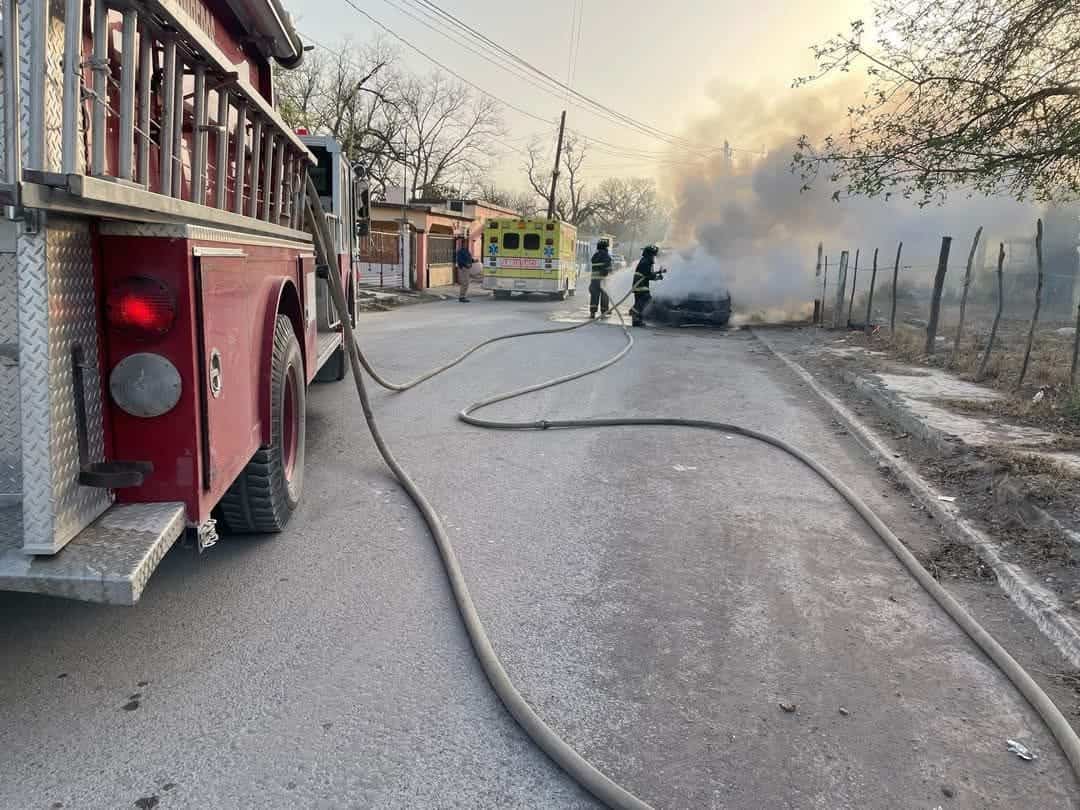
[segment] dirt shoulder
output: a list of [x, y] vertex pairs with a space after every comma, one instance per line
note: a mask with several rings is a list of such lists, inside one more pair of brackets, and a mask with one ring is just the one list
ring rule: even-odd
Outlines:
[[[1045, 686], [1074, 718], [1080, 716], [1080, 679], [1075, 657], [1067, 663], [1047, 641], [1054, 635], [1032, 616], [1049, 605], [1059, 628], [1080, 629], [1080, 466], [1075, 465], [1076, 431], [1068, 416], [1048, 406], [1027, 408], [1022, 400], [987, 385], [971, 390], [970, 383], [931, 365], [917, 366], [877, 340], [856, 334], [808, 328], [765, 332], [767, 343], [803, 368], [815, 381], [879, 438], [890, 460], [903, 461], [946, 502], [941, 505], [991, 540], [998, 558], [1040, 602], [1034, 611], [1027, 605], [1027, 631], [1017, 632], [1017, 612], [1005, 611], [1015, 620], [999, 619], [993, 632], [1011, 636], [1011, 644], [1026, 647]], [[950, 588], [985, 606], [984, 599], [1009, 599], [1007, 586], [998, 583], [999, 574], [963, 536], [947, 530], [904, 540], [932, 574]], [[917, 507], [917, 498], [883, 461], [882, 474]], [[1044, 637], [1036, 644], [1030, 636], [1037, 623]], [[1043, 654], [1058, 664], [1038, 663]]]

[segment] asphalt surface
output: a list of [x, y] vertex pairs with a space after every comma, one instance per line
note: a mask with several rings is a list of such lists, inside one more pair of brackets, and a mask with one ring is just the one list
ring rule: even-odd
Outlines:
[[[615, 325], [487, 348], [454, 371], [406, 394], [374, 393], [385, 435], [447, 521], [493, 643], [522, 691], [549, 723], [610, 775], [659, 808], [1059, 808], [1079, 806], [1076, 782], [1040, 721], [842, 502], [798, 462], [748, 440], [670, 428], [494, 434], [460, 425], [454, 413], [472, 400], [597, 362], [623, 345]], [[302, 509], [286, 533], [270, 540], [229, 539], [199, 559], [183, 548], [169, 554], [137, 608], [110, 608], [0, 593], [0, 808], [27, 808], [185, 808], [596, 808], [528, 741], [490, 692], [459, 625], [435, 551], [421, 522], [377, 458], [348, 382], [315, 387], [309, 397], [307, 489]], [[885, 516], [900, 536], [928, 528], [814, 399], [747, 332], [649, 330], [624, 362], [607, 372], [485, 412], [508, 417], [662, 414], [720, 419], [775, 433], [816, 454]], [[396, 379], [409, 378], [482, 338], [571, 317], [584, 302], [483, 299], [465, 305], [452, 301], [363, 316], [359, 332], [379, 368]], [[1006, 738], [1027, 740], [1040, 758], [1026, 763], [1006, 751]]]

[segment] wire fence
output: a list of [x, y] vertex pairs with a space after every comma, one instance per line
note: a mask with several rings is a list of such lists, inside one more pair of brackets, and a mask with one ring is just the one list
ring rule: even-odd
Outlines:
[[877, 270], [874, 274], [874, 249], [854, 249], [822, 263], [817, 320], [825, 326], [856, 328], [887, 338], [894, 352], [907, 359], [944, 366], [970, 378], [1017, 390], [1025, 387], [1076, 386], [1080, 342], [1077, 338], [1080, 320], [1080, 224], [1043, 231], [1041, 220], [1032, 230], [1031, 238], [1003, 240], [970, 234], [950, 240], [937, 260], [925, 257], [909, 260], [895, 244], [877, 249]]

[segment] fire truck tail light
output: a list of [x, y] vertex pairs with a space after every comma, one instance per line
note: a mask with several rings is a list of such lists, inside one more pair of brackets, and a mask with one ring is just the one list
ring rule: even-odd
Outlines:
[[151, 418], [163, 415], [173, 409], [179, 401], [182, 393], [182, 383], [178, 369], [165, 357], [152, 353], [137, 353], [124, 358], [112, 370], [109, 381], [110, 393], [116, 405], [130, 415], [143, 418]]
[[108, 323], [115, 329], [147, 337], [160, 337], [170, 330], [175, 320], [176, 312], [175, 298], [168, 286], [157, 280], [144, 277], [135, 277], [124, 280], [111, 290], [107, 300]]

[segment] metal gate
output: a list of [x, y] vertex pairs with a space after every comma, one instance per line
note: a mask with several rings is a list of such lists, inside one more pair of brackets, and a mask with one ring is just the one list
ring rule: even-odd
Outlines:
[[429, 265], [442, 264], [454, 264], [455, 242], [455, 237], [451, 235], [447, 235], [429, 234], [427, 238], [427, 260]]
[[[360, 241], [357, 263], [357, 279], [359, 287], [404, 289], [408, 287], [405, 268], [401, 260], [402, 234], [395, 232], [382, 232], [374, 231]], [[410, 259], [415, 255], [415, 251], [409, 250]]]

